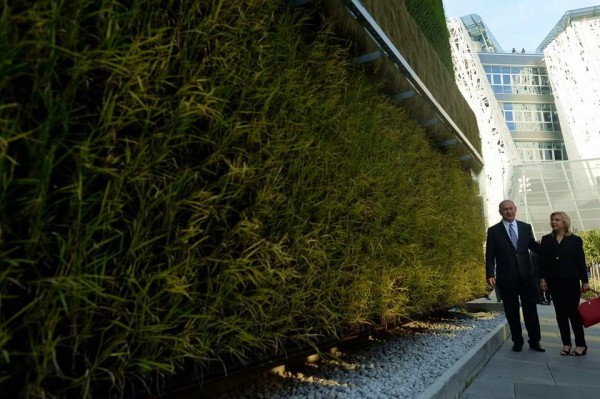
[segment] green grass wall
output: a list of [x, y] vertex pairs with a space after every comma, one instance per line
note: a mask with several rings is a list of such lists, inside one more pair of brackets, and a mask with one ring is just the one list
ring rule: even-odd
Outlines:
[[483, 290], [482, 257], [483, 224], [477, 186], [458, 161], [433, 149], [421, 128], [381, 94], [377, 83], [349, 63], [348, 51], [315, 14], [289, 10], [283, 1], [138, 1], [131, 3], [39, 0], [4, 6], [0, 21], [0, 244], [0, 393], [30, 398], [73, 397], [121, 397], [139, 388], [159, 393], [168, 377], [218, 364], [240, 364], [285, 351], [292, 344], [312, 344], [352, 329], [390, 321], [459, 302]]

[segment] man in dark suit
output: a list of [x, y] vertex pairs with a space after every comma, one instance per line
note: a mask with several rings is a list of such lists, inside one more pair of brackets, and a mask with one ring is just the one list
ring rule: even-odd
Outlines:
[[499, 212], [502, 217], [502, 221], [488, 229], [486, 247], [486, 276], [489, 286], [493, 288], [497, 285], [502, 293], [502, 300], [505, 313], [510, 328], [513, 345], [513, 351], [521, 352], [524, 342], [520, 318], [519, 301], [523, 312], [523, 316], [529, 339], [529, 348], [539, 352], [546, 352], [540, 344], [541, 335], [536, 303], [537, 295], [534, 272], [530, 259], [529, 250], [536, 252], [541, 250], [540, 244], [536, 242], [530, 224], [515, 220], [517, 208], [511, 200], [504, 200], [499, 205]]

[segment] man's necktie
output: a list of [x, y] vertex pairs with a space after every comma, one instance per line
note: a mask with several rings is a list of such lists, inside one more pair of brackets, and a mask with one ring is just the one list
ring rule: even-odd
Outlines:
[[509, 224], [509, 233], [510, 239], [514, 248], [517, 249], [517, 238], [516, 233], [512, 224], [513, 223]]

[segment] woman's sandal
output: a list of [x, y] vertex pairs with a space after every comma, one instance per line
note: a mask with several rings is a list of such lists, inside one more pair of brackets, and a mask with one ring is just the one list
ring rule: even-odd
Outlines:
[[[560, 353], [561, 356], [569, 356], [571, 353], [572, 346], [567, 346], [565, 345]], [[567, 348], [569, 349], [566, 349]]]
[[582, 352], [577, 352], [577, 350], [576, 349], [572, 351], [570, 355], [573, 356], [585, 356], [587, 352], [588, 347], [586, 346], [585, 346]]

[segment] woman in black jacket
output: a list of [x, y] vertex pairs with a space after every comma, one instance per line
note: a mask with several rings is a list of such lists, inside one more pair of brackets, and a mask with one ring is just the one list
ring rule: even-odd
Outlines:
[[[563, 357], [567, 355], [578, 356], [586, 355], [588, 348], [585, 339], [583, 325], [577, 309], [580, 301], [581, 293], [590, 289], [589, 284], [582, 239], [571, 232], [571, 224], [569, 216], [563, 212], [553, 212], [550, 216], [551, 233], [542, 237], [542, 249], [540, 267], [540, 287], [542, 291], [549, 291], [553, 299], [557, 322], [564, 347], [560, 353]], [[571, 327], [575, 337], [575, 348], [572, 352], [571, 335]]]

